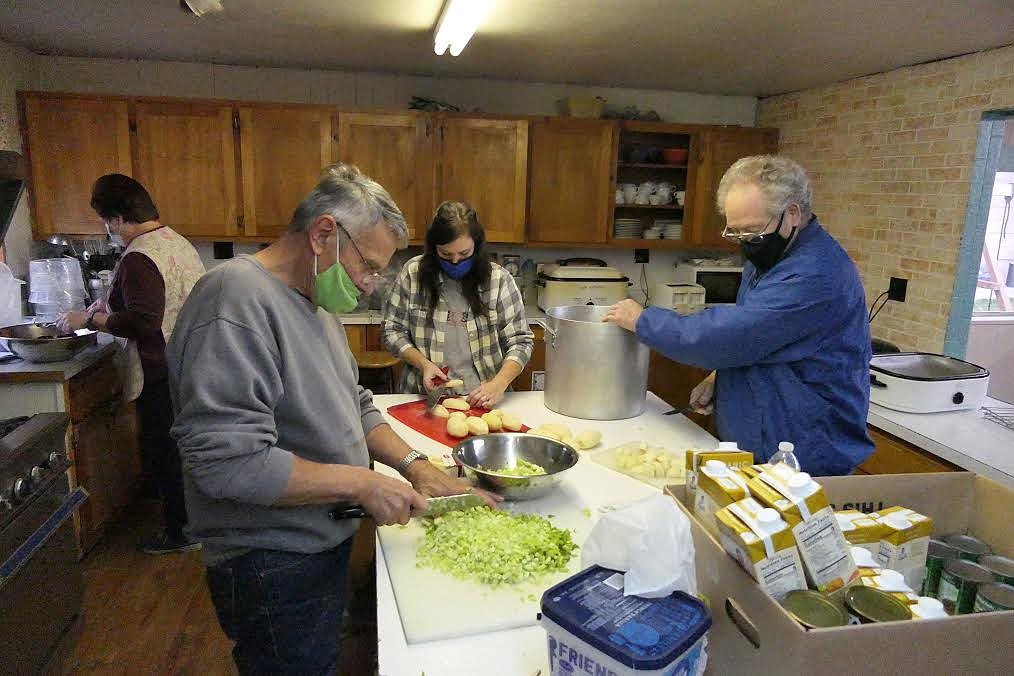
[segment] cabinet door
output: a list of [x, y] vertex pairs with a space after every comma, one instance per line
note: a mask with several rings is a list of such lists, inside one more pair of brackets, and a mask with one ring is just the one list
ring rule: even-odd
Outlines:
[[430, 117], [409, 114], [341, 113], [338, 118], [337, 155], [340, 161], [354, 164], [388, 190], [405, 217], [409, 232], [409, 240], [421, 241], [432, 217], [435, 206], [435, 185], [434, 120]]
[[331, 112], [324, 109], [289, 107], [240, 107], [241, 163], [243, 218], [243, 234], [263, 238], [274, 238], [286, 230], [296, 207], [316, 184], [321, 170], [333, 162], [332, 121]]
[[864, 474], [890, 474], [958, 471], [962, 468], [956, 466], [890, 434], [869, 426], [868, 431], [875, 445], [875, 452], [857, 468]]
[[160, 213], [160, 220], [185, 235], [233, 237], [237, 234], [237, 192], [232, 109], [230, 105], [210, 105], [195, 103], [143, 103], [136, 105], [136, 123], [135, 154], [136, 177], [149, 191]]
[[608, 238], [613, 202], [613, 170], [616, 160], [616, 127], [613, 123], [591, 120], [546, 119], [531, 124], [531, 164], [529, 171], [528, 233], [530, 242], [562, 243], [605, 242]]
[[34, 238], [42, 239], [54, 233], [82, 235], [106, 234], [102, 222], [90, 207], [91, 188], [96, 179], [108, 173], [132, 174], [127, 101], [117, 100], [54, 97], [43, 95], [25, 95], [23, 99], [24, 125], [24, 140], [30, 162], [30, 192]]
[[484, 225], [488, 241], [493, 242], [524, 242], [525, 229], [528, 144], [528, 122], [523, 120], [451, 119], [443, 120], [441, 127], [441, 165], [440, 200], [465, 200], [476, 209], [480, 222]]
[[533, 373], [537, 371], [545, 372], [545, 348], [544, 329], [537, 325], [529, 325], [534, 335], [534, 349], [531, 357], [519, 376], [514, 381], [512, 385], [515, 391], [531, 391], [532, 387]]
[[702, 134], [698, 154], [698, 164], [694, 181], [693, 200], [688, 206], [692, 211], [690, 218], [692, 226], [690, 234], [692, 243], [710, 248], [731, 249], [735, 246], [722, 238], [721, 233], [725, 226], [724, 217], [719, 215], [715, 203], [718, 185], [726, 170], [738, 159], [751, 155], [775, 153], [777, 149], [778, 131], [773, 129], [758, 129], [733, 127], [709, 129]]

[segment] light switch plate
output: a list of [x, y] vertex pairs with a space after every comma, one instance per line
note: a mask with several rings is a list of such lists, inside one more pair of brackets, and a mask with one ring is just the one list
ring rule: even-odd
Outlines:
[[532, 371], [532, 378], [531, 391], [544, 391], [545, 387], [545, 371]]

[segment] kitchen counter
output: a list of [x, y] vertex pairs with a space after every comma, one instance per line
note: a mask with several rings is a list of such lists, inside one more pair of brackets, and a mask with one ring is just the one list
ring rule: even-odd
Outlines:
[[[871, 403], [868, 418], [869, 424], [906, 441], [928, 452], [963, 468], [1014, 488], [1014, 431], [985, 418], [982, 410], [974, 410], [934, 413], [905, 413]], [[1004, 402], [987, 398], [983, 406], [1012, 407]]]
[[0, 384], [8, 384], [38, 382], [59, 382], [69, 380], [114, 352], [117, 348], [110, 335], [99, 333], [97, 344], [80, 351], [71, 360], [45, 363], [35, 363], [17, 359], [0, 364]]
[[[390, 676], [424, 673], [428, 676], [469, 675], [481, 672], [489, 676], [532, 676], [540, 671], [549, 674], [545, 631], [537, 625], [458, 638], [410, 644], [406, 642], [383, 550], [378, 540], [376, 558], [379, 674]], [[637, 418], [615, 421], [582, 420], [560, 415], [545, 408], [542, 392], [515, 392], [507, 394], [500, 407], [517, 414], [526, 425], [533, 426], [551, 422], [566, 424], [574, 431], [592, 428], [602, 432], [602, 443], [596, 450], [614, 447], [630, 441], [643, 440], [677, 451], [690, 446], [714, 447], [718, 441], [683, 415], [663, 416], [671, 407], [653, 394], [649, 394], [646, 412]], [[618, 495], [647, 494], [658, 490], [625, 475], [614, 472], [592, 461], [583, 453], [582, 458], [564, 481], [570, 482], [590, 504], [607, 504]], [[388, 422], [412, 446], [430, 454], [446, 452], [446, 447], [408, 428], [385, 414]], [[373, 400], [382, 411], [393, 405], [419, 399], [412, 395], [377, 395]], [[433, 608], [434, 613], [453, 612], [453, 599], [448, 599], [448, 608]], [[397, 477], [395, 471], [378, 465], [378, 471]]]

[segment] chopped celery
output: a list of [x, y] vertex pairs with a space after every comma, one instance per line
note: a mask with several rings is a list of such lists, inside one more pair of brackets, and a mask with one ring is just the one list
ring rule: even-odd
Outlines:
[[534, 463], [522, 459], [518, 459], [515, 467], [497, 468], [487, 468], [480, 466], [477, 468], [485, 472], [499, 476], [514, 477], [521, 477], [545, 475], [546, 472], [544, 468]]
[[568, 530], [556, 528], [544, 517], [529, 514], [513, 515], [484, 506], [467, 510], [451, 512], [435, 518], [424, 520], [425, 537], [417, 553], [416, 567], [432, 568], [459, 578], [476, 580], [490, 586], [509, 585], [536, 579], [546, 573], [565, 571], [568, 563], [577, 547]]

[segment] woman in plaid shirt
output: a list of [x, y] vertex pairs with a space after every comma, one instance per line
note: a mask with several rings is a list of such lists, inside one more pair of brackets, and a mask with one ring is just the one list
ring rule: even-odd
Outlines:
[[405, 264], [386, 303], [382, 327], [385, 347], [410, 366], [402, 370], [398, 389], [406, 393], [423, 393], [449, 378], [463, 379], [468, 402], [475, 407], [493, 407], [531, 358], [534, 337], [525, 317], [522, 295], [510, 274], [488, 259], [484, 230], [471, 206], [463, 202], [445, 202], [439, 206], [426, 235], [424, 253]]

